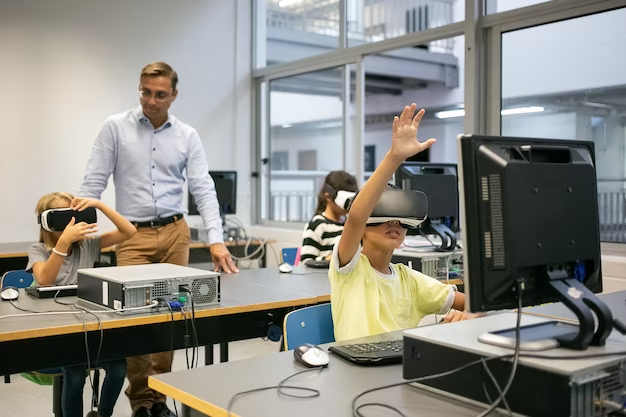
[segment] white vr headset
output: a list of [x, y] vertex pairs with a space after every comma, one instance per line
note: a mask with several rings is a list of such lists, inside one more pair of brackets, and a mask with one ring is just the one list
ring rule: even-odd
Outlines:
[[89, 224], [97, 223], [97, 213], [95, 208], [89, 207], [80, 212], [73, 210], [70, 208], [62, 208], [45, 210], [41, 215], [37, 216], [37, 220], [43, 229], [50, 232], [62, 232], [72, 219], [75, 218], [75, 223], [83, 222]]
[[352, 192], [343, 190], [338, 190], [334, 202], [341, 208], [347, 211], [351, 203], [353, 198], [356, 196], [356, 192]]
[[[417, 228], [421, 224], [427, 219], [428, 207], [427, 197], [423, 192], [410, 190], [388, 189], [384, 191], [366, 223], [368, 225], [373, 226], [389, 222], [396, 221], [404, 228], [411, 229]], [[355, 199], [353, 197], [349, 203], [349, 207]]]

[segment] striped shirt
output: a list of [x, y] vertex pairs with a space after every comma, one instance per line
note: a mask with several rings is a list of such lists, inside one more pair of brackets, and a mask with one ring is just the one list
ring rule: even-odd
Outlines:
[[333, 221], [320, 214], [316, 214], [306, 226], [303, 236], [303, 241], [301, 251], [301, 262], [305, 262], [312, 259], [318, 260], [322, 260], [332, 254], [333, 248], [339, 239], [343, 230], [344, 225]]

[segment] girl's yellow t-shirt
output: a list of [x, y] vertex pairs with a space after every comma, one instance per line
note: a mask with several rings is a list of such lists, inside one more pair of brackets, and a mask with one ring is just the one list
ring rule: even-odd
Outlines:
[[455, 286], [445, 284], [433, 278], [413, 270], [402, 264], [390, 264], [390, 275], [383, 275], [372, 267], [367, 257], [361, 253], [361, 247], [347, 265], [339, 267], [337, 251], [338, 245], [335, 246], [329, 272], [329, 278], [331, 286], [331, 304], [334, 326], [335, 340], [342, 341], [409, 328], [416, 327], [423, 317], [430, 314], [445, 314], [453, 306]]

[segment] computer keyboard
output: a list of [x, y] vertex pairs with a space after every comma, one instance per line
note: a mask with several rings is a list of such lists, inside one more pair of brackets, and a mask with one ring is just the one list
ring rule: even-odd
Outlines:
[[393, 340], [393, 341], [381, 342], [376, 342], [370, 343], [349, 345], [345, 346], [348, 349], [355, 353], [387, 352], [403, 353], [403, 340]]
[[403, 353], [403, 339], [395, 340], [335, 346], [330, 347], [329, 351], [353, 363], [360, 365], [376, 365], [395, 364], [402, 363]]

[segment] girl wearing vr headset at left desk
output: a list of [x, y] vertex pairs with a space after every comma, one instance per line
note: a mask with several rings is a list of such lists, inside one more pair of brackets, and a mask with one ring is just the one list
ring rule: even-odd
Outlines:
[[415, 228], [426, 219], [427, 204], [424, 194], [409, 190], [389, 189], [387, 185], [393, 174], [406, 159], [434, 145], [434, 138], [422, 143], [417, 140], [417, 130], [425, 110], [420, 110], [414, 117], [416, 105], [406, 107], [399, 118], [395, 117], [392, 128], [392, 142], [391, 149], [352, 202], [342, 235], [334, 250], [329, 272], [331, 287], [331, 300], [335, 337], [339, 341], [399, 330], [417, 326], [423, 317], [430, 314], [446, 314], [445, 322], [465, 320], [467, 316], [463, 312], [465, 303], [464, 294], [457, 292], [455, 287], [444, 283], [413, 270], [402, 264], [390, 264], [395, 249], [403, 243], [407, 228]]
[[356, 178], [345, 171], [332, 171], [326, 177], [322, 188], [317, 197], [318, 201], [314, 216], [305, 227], [300, 260], [305, 263], [311, 260], [330, 260], [333, 248], [341, 235], [349, 201], [355, 195], [358, 190]]
[[[97, 200], [74, 197], [68, 193], [59, 192], [46, 195], [39, 200], [36, 211], [41, 223], [40, 242], [30, 246], [27, 270], [32, 273], [38, 285], [44, 286], [77, 284], [77, 270], [83, 268], [92, 268], [99, 258], [101, 249], [121, 243], [132, 237], [136, 232], [136, 228], [116, 211]], [[83, 417], [83, 390], [87, 373], [87, 364], [70, 366], [61, 368], [63, 376], [62, 399], [62, 412], [64, 417]], [[107, 371], [101, 392], [98, 413], [98, 417], [110, 417], [123, 385], [126, 374], [126, 359], [119, 359], [92, 364]], [[96, 237], [97, 229], [95, 208], [99, 210], [113, 222], [118, 229]], [[76, 219], [90, 219], [91, 223], [81, 221], [76, 224]]]

